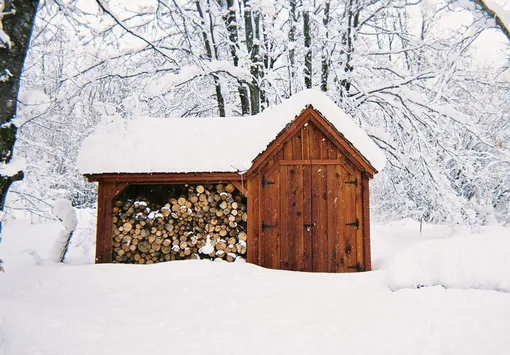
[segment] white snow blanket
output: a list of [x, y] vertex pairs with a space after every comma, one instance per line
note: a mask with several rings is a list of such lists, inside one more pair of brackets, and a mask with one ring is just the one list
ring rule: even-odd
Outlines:
[[266, 354], [293, 354], [298, 355], [347, 353], [361, 355], [399, 355], [422, 354], [477, 355], [483, 354], [507, 355], [510, 348], [510, 294], [475, 290], [448, 290], [438, 287], [392, 292], [383, 284], [384, 272], [354, 274], [310, 274], [268, 270], [248, 264], [201, 261], [177, 261], [153, 265], [128, 265], [42, 266], [19, 272], [8, 272], [0, 276], [0, 316], [5, 320], [1, 325], [6, 340], [1, 355], [75, 355], [204, 354], [216, 355], [231, 354], [255, 355]]
[[387, 271], [387, 280], [390, 290], [398, 290], [404, 288], [416, 288], [439, 285], [449, 288], [465, 289], [472, 288], [510, 292], [510, 236], [508, 228], [499, 228], [501, 234], [477, 235], [462, 236], [446, 239], [431, 240], [413, 245], [403, 251], [394, 258]]
[[[335, 355], [345, 353], [361, 355], [478, 355], [482, 354], [508, 355], [510, 347], [510, 293], [468, 289], [449, 289], [439, 286], [391, 292], [386, 283], [386, 270], [353, 274], [317, 274], [268, 270], [250, 264], [201, 261], [180, 261], [150, 265], [93, 265], [93, 230], [88, 239], [80, 239], [80, 225], [69, 249], [68, 264], [44, 263], [38, 267], [23, 250], [33, 246], [44, 259], [48, 256], [55, 234], [61, 227], [60, 223], [38, 225], [16, 219], [5, 224], [5, 242], [0, 247], [0, 255], [6, 260], [7, 272], [0, 275], [0, 355], [73, 355], [206, 354], [254, 354]], [[387, 226], [374, 226], [373, 231], [375, 240], [386, 240], [395, 235], [391, 244], [398, 250], [403, 244], [398, 237], [413, 237], [409, 244], [428, 244], [418, 240], [419, 224], [406, 221]], [[488, 243], [478, 244], [480, 251], [477, 258], [485, 258], [484, 253], [494, 254], [487, 246], [506, 248], [505, 235], [509, 235], [508, 228], [490, 229], [478, 241], [489, 238]], [[443, 237], [452, 242], [442, 246], [456, 250], [464, 243], [463, 238], [448, 239], [445, 228], [424, 227], [425, 238]], [[391, 245], [385, 250], [374, 248], [374, 256], [384, 266], [384, 256], [394, 255]], [[483, 277], [490, 281], [493, 269], [486, 268]], [[403, 268], [413, 268], [412, 259]]]
[[366, 133], [324, 93], [317, 90], [305, 90], [255, 116], [223, 118], [157, 118], [139, 117], [126, 122], [120, 119], [98, 126], [94, 132], [84, 140], [77, 162], [80, 170], [83, 174], [106, 173], [121, 173], [160, 172], [164, 173], [211, 172], [243, 172], [250, 168], [253, 161], [277, 136], [292, 121], [310, 104], [315, 108], [379, 171], [384, 167], [386, 160], [384, 154]]

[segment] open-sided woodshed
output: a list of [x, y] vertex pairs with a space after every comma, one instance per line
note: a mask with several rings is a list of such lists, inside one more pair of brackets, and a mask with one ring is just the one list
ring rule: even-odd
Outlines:
[[[183, 215], [191, 221], [197, 212], [202, 223], [189, 222], [184, 232], [198, 239], [208, 238], [213, 244], [230, 242], [214, 230], [209, 209], [232, 221], [223, 233], [246, 246], [244, 255], [249, 262], [268, 268], [316, 272], [344, 272], [370, 270], [369, 180], [385, 165], [384, 156], [372, 140], [340, 109], [322, 92], [307, 90], [256, 116], [233, 118], [186, 118], [166, 119], [138, 118], [128, 122], [115, 121], [100, 127], [85, 140], [79, 158], [80, 169], [90, 181], [98, 181], [98, 202], [96, 263], [111, 262], [116, 236], [139, 239], [149, 238], [156, 228], [140, 233], [144, 226], [137, 225], [137, 232], [116, 227], [112, 221], [121, 222], [114, 215], [116, 198], [129, 187], [141, 185], [162, 187], [176, 185], [185, 186], [192, 195], [180, 196], [183, 204], [187, 197], [199, 201], [203, 186], [230, 186], [229, 205], [224, 209], [209, 205], [205, 214], [199, 202], [188, 202], [188, 209], [183, 207]], [[231, 217], [233, 197], [246, 204], [246, 224], [236, 224], [240, 219]], [[170, 243], [178, 237], [160, 231], [158, 240]], [[205, 254], [210, 258], [223, 253], [202, 249], [195, 256]], [[169, 257], [165, 259], [158, 249], [154, 260], [174, 260]], [[139, 253], [136, 246], [127, 246], [126, 253]], [[175, 205], [179, 196], [170, 196]], [[236, 250], [235, 245], [228, 245], [227, 250]], [[238, 233], [243, 233], [244, 238], [239, 239]]]

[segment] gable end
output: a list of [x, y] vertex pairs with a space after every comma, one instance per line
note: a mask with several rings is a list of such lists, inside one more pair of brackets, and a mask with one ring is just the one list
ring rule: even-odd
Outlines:
[[250, 176], [260, 170], [260, 168], [273, 159], [280, 160], [325, 160], [329, 159], [334, 160], [344, 160], [349, 165], [367, 173], [371, 177], [377, 172], [372, 166], [359, 152], [323, 115], [309, 104], [301, 113], [280, 132], [272, 142], [268, 144], [267, 149], [258, 155], [253, 161], [252, 166], [246, 175]]

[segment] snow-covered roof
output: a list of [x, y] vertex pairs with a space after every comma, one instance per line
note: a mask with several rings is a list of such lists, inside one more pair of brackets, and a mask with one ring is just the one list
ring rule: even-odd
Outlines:
[[361, 154], [378, 172], [384, 167], [386, 160], [384, 154], [365, 132], [324, 93], [313, 89], [299, 92], [280, 104], [269, 108], [254, 116], [223, 118], [159, 118], [139, 117], [128, 121], [116, 120], [108, 124], [100, 124], [91, 135], [84, 140], [78, 158], [79, 169], [84, 174], [117, 173], [149, 173], [228, 172], [248, 171], [257, 156], [264, 151], [285, 127], [291, 122], [309, 105], [321, 113]]

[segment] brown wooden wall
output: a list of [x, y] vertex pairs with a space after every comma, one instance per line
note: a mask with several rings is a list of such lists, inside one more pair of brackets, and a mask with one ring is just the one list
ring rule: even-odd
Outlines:
[[108, 263], [112, 261], [112, 201], [128, 184], [124, 182], [106, 181], [100, 181], [98, 187], [97, 223], [96, 238], [96, 263]]
[[112, 262], [112, 213], [113, 201], [117, 195], [121, 193], [129, 184], [167, 184], [198, 183], [211, 183], [232, 182], [243, 194], [247, 195], [245, 184], [238, 173], [214, 173], [192, 174], [170, 173], [171, 174], [158, 173], [154, 174], [104, 174], [89, 176], [89, 180], [98, 182], [97, 226], [96, 235], [96, 263], [108, 263]]
[[308, 109], [281, 133], [265, 152], [256, 158], [250, 171], [242, 177], [236, 173], [148, 174], [105, 174], [89, 176], [89, 180], [99, 182], [96, 257], [96, 263], [112, 262], [112, 201], [129, 183], [155, 184], [231, 182], [247, 196], [248, 210], [248, 261], [269, 268], [321, 272], [349, 272], [371, 269], [370, 253], [369, 182], [375, 171], [367, 168], [367, 164], [347, 142], [327, 125], [318, 113], [312, 109]]
[[348, 272], [370, 269], [368, 198], [368, 174], [364, 173], [344, 148], [333, 139], [326, 129], [318, 124], [311, 117], [302, 121], [289, 136], [279, 142], [274, 142], [279, 145], [272, 153], [262, 158], [265, 160], [249, 178], [248, 218], [248, 261], [269, 268], [305, 271], [332, 272]]

